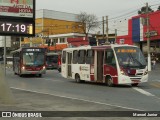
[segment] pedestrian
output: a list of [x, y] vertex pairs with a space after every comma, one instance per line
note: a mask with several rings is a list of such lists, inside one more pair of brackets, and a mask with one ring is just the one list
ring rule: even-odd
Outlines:
[[152, 61], [152, 67], [154, 71], [156, 67], [156, 59], [155, 57]]

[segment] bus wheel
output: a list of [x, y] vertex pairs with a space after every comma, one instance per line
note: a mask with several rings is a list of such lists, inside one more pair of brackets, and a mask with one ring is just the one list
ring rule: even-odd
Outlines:
[[109, 87], [112, 87], [113, 86], [113, 82], [111, 78], [112, 77], [108, 77], [107, 79], [106, 77], [106, 82]]
[[75, 80], [78, 84], [79, 83], [81, 82], [80, 77], [77, 73], [75, 76]]
[[130, 84], [134, 87], [138, 86], [138, 83], [137, 83]]
[[42, 77], [42, 74], [37, 75], [40, 77]]
[[21, 74], [18, 75], [21, 77], [23, 77], [23, 75]]

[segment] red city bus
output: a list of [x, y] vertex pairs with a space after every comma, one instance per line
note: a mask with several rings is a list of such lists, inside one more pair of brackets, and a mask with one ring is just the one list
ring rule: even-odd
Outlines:
[[69, 48], [63, 49], [62, 54], [62, 58], [61, 73], [63, 77], [68, 78], [75, 79], [77, 83], [78, 82], [84, 81], [97, 82], [105, 83], [109, 86], [124, 84], [129, 84], [133, 86], [136, 86], [140, 83], [147, 82], [148, 80], [148, 73], [146, 61], [140, 49], [136, 46], [129, 45], [125, 45], [111, 44], [112, 45], [96, 46], [84, 46], [73, 48]]
[[46, 56], [46, 68], [49, 69], [57, 69], [58, 67], [58, 55], [60, 54], [53, 52], [48, 52]]
[[20, 76], [27, 74], [30, 74], [39, 75], [37, 76], [41, 77], [43, 73], [44, 75], [46, 72], [46, 49], [42, 48], [32, 47], [30, 47], [26, 48], [21, 48], [17, 50], [11, 52], [13, 55], [13, 69], [14, 73], [19, 75]]
[[61, 54], [59, 54], [58, 57], [58, 71], [61, 72]]

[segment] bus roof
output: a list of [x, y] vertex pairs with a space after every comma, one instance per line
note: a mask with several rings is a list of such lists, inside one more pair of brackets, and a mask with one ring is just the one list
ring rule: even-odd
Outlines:
[[46, 48], [33, 47], [24, 47], [17, 49], [18, 50], [11, 51], [11, 55], [12, 54], [22, 51], [24, 49], [44, 49]]
[[62, 50], [68, 51], [77, 50], [78, 49], [79, 50], [90, 49], [99, 50], [103, 50], [109, 48], [122, 47], [127, 47], [128, 46], [133, 47], [137, 47], [137, 46], [125, 44], [111, 44], [109, 45], [94, 46], [83, 46], [71, 48], [66, 48]]
[[60, 54], [58, 53], [53, 52], [49, 52], [48, 51], [47, 56], [58, 55]]

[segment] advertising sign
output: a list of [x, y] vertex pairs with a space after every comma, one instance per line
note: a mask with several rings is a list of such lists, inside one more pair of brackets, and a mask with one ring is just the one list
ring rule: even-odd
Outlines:
[[35, 1], [37, 0], [0, 0], [0, 35], [3, 36], [24, 36], [28, 37], [35, 36]]
[[35, 0], [0, 0], [0, 16], [7, 16], [18, 17], [22, 17], [33, 18], [33, 9], [34, 11], [33, 5], [33, 1]]

